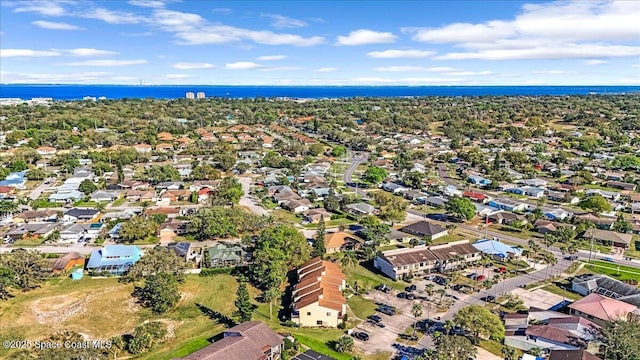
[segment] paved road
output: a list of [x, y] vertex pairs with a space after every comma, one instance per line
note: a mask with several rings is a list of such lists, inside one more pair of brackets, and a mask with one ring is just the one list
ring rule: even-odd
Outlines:
[[270, 213], [261, 206], [255, 202], [254, 198], [249, 195], [250, 190], [250, 186], [253, 180], [249, 177], [240, 177], [239, 180], [242, 186], [242, 189], [244, 193], [239, 202], [239, 205], [244, 206], [250, 209], [254, 213], [258, 215], [267, 215]]
[[439, 163], [437, 167], [437, 169], [438, 177], [443, 180], [443, 181], [449, 185], [455, 186], [459, 186], [458, 182], [454, 179], [450, 178], [447, 172], [446, 165], [443, 163]]
[[352, 182], [352, 178], [353, 174], [357, 168], [359, 164], [366, 162], [368, 158], [368, 153], [361, 157], [354, 157], [352, 151], [348, 150], [350, 155], [352, 158], [351, 164], [343, 174], [343, 181], [345, 185], [354, 191], [357, 191], [357, 194], [361, 196], [366, 196], [366, 192], [362, 190], [355, 187], [352, 187], [347, 184]]
[[54, 183], [55, 179], [53, 178], [48, 178], [44, 180], [42, 184], [41, 184], [33, 190], [28, 195], [31, 200], [35, 200], [39, 198], [41, 194], [49, 188]]

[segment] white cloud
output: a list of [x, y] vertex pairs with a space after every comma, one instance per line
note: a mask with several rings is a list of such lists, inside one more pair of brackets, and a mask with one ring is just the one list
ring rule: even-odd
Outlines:
[[165, 6], [168, 1], [158, 0], [130, 0], [127, 2], [131, 5], [140, 7], [151, 8], [161, 8], [165, 7]]
[[112, 24], [136, 24], [145, 21], [145, 18], [134, 14], [133, 13], [112, 11], [104, 8], [96, 8], [86, 12], [80, 14], [80, 17], [100, 20], [107, 23]]
[[402, 31], [412, 34], [414, 40], [432, 43], [447, 43], [466, 50], [453, 52], [437, 57], [436, 59], [458, 60], [467, 59], [498, 60], [530, 59], [599, 58], [638, 56], [638, 47], [632, 42], [640, 38], [640, 27], [636, 24], [640, 16], [640, 7], [634, 1], [580, 1], [574, 0], [524, 5], [519, 14], [510, 20], [493, 20], [482, 23], [455, 23], [437, 28], [403, 28]]
[[611, 45], [589, 44], [560, 44], [551, 46], [543, 46], [520, 49], [493, 49], [465, 52], [455, 52], [436, 57], [437, 60], [465, 60], [469, 59], [490, 60], [543, 59], [589, 58], [598, 57], [621, 57], [636, 56], [640, 55], [640, 46]]
[[194, 77], [194, 75], [186, 74], [166, 74], [165, 77], [169, 79], [181, 79], [190, 78]]
[[225, 65], [225, 68], [235, 70], [246, 70], [262, 68], [264, 66], [263, 65], [252, 62], [246, 62], [240, 61], [242, 62], [229, 63]]
[[23, 57], [43, 57], [60, 56], [61, 54], [56, 51], [37, 50], [25, 49], [0, 49], [0, 58]]
[[178, 43], [184, 45], [221, 44], [249, 40], [259, 44], [270, 45], [289, 45], [302, 47], [307, 46], [314, 46], [325, 42], [324, 38], [319, 36], [305, 37], [296, 34], [278, 33], [262, 30], [253, 30], [224, 25], [212, 25], [199, 15], [195, 14], [175, 11], [163, 10], [155, 10], [151, 23], [165, 31], [174, 33]]
[[373, 69], [374, 71], [387, 72], [405, 72], [426, 71], [431, 71], [430, 68], [417, 66], [388, 66], [384, 67], [378, 67]]
[[256, 60], [261, 61], [272, 61], [283, 60], [288, 58], [288, 56], [284, 55], [268, 55], [264, 56], [261, 56], [256, 58]]
[[588, 60], [584, 61], [584, 64], [588, 66], [593, 66], [607, 64], [608, 62], [604, 60], [596, 59], [590, 59], [592, 60]]
[[0, 82], [5, 83], [73, 83], [104, 83], [105, 81], [111, 74], [106, 72], [94, 72], [72, 73], [57, 73], [53, 74], [47, 73], [18, 73], [4, 72], [0, 72]]
[[206, 69], [214, 68], [214, 65], [209, 63], [177, 63], [173, 65], [173, 68], [183, 70]]
[[533, 74], [554, 75], [560, 75], [565, 74], [568, 72], [561, 70], [535, 70], [530, 72]]
[[375, 51], [367, 53], [367, 56], [374, 58], [426, 58], [431, 56], [436, 53], [432, 51], [412, 50], [386, 50], [384, 51]]
[[290, 18], [282, 15], [274, 14], [265, 14], [262, 16], [272, 19], [271, 26], [278, 28], [296, 28], [307, 27], [307, 22], [297, 19]]
[[486, 71], [470, 71], [458, 70], [453, 68], [447, 67], [431, 67], [409, 66], [388, 66], [386, 67], [378, 67], [373, 69], [374, 71], [387, 72], [432, 72], [445, 74], [451, 76], [484, 76], [493, 74], [493, 72], [485, 70]]
[[60, 30], [82, 30], [82, 28], [78, 27], [78, 26], [66, 23], [60, 22], [38, 21], [33, 21], [32, 24], [45, 29]]
[[337, 68], [331, 67], [324, 67], [316, 69], [315, 68], [314, 72], [324, 73], [333, 72], [337, 71]]
[[119, 53], [112, 51], [95, 49], [91, 48], [76, 48], [78, 49], [63, 50], [70, 55], [75, 56], [83, 57], [100, 56], [105, 56], [116, 55]]
[[294, 66], [283, 66], [281, 67], [268, 67], [260, 68], [259, 71], [271, 72], [276, 71], [296, 71], [303, 70], [303, 68], [302, 67]]
[[65, 4], [73, 3], [72, 1], [58, 0], [59, 1], [43, 0], [36, 0], [34, 1], [23, 1], [11, 3], [6, 3], [10, 6], [17, 5], [17, 7], [13, 11], [17, 13], [24, 12], [30, 12], [39, 14], [45, 16], [64, 16], [67, 12], [64, 7], [60, 5]]
[[336, 43], [336, 45], [350, 46], [372, 44], [391, 43], [395, 42], [397, 36], [389, 32], [379, 32], [371, 30], [365, 29], [361, 29], [350, 32], [348, 36], [338, 36]]
[[84, 66], [105, 67], [114, 67], [135, 65], [144, 64], [148, 62], [144, 59], [132, 60], [108, 60], [104, 59], [102, 60], [89, 60], [77, 62], [66, 63], [62, 65], [73, 66]]

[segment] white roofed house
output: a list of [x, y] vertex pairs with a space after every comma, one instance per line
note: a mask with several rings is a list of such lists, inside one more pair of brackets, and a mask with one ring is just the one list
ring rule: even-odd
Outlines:
[[95, 190], [90, 196], [90, 201], [99, 202], [111, 202], [115, 200], [119, 197], [119, 194], [118, 194], [114, 192], [99, 190]]

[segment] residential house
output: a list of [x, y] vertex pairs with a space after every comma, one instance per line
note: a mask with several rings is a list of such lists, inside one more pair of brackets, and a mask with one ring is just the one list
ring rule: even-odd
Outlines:
[[52, 260], [52, 272], [55, 274], [59, 274], [68, 271], [74, 267], [78, 266], [83, 268], [85, 263], [85, 257], [77, 252], [70, 252]]
[[576, 222], [582, 222], [594, 224], [598, 229], [603, 229], [607, 230], [611, 228], [614, 222], [615, 224], [615, 219], [611, 218], [599, 217], [589, 213], [585, 214], [582, 214], [575, 217]]
[[87, 270], [99, 273], [104, 272], [108, 272], [114, 275], [121, 275], [127, 271], [135, 263], [141, 258], [142, 253], [137, 246], [129, 245], [106, 245], [102, 249], [93, 251], [87, 264]]
[[523, 216], [508, 212], [507, 212], [500, 210], [502, 211], [495, 212], [491, 214], [486, 216], [486, 221], [491, 224], [502, 224], [509, 225], [517, 221], [526, 221], [526, 218]]
[[621, 319], [626, 320], [630, 314], [638, 308], [636, 306], [622, 301], [606, 297], [595, 293], [591, 293], [583, 298], [576, 301], [569, 305], [568, 306], [571, 315], [583, 317], [595, 323], [600, 326], [604, 326], [607, 322]]
[[209, 262], [208, 267], [227, 267], [243, 265], [247, 262], [247, 254], [242, 247], [235, 245], [228, 245], [221, 243], [217, 243], [207, 249]]
[[503, 210], [515, 212], [524, 211], [529, 207], [526, 203], [508, 199], [494, 199], [489, 201], [488, 205], [495, 208]]
[[310, 209], [310, 207], [314, 205], [308, 199], [304, 198], [305, 199], [291, 200], [286, 201], [281, 204], [283, 208], [288, 210], [297, 214], [302, 213]]
[[324, 240], [326, 253], [330, 254], [347, 250], [353, 250], [359, 247], [362, 242], [353, 235], [342, 231], [339, 231], [326, 234]]
[[311, 327], [336, 327], [342, 322], [342, 318], [347, 309], [346, 300], [342, 294], [346, 284], [346, 278], [339, 265], [317, 257], [302, 264], [297, 271], [297, 282], [294, 286], [292, 297], [293, 302], [291, 319], [300, 326]]
[[446, 185], [442, 190], [442, 194], [449, 197], [459, 196], [462, 197], [463, 195], [463, 191], [460, 190], [455, 187], [456, 186], [450, 185]]
[[547, 200], [552, 201], [564, 203], [575, 204], [577, 204], [580, 200], [577, 196], [573, 195], [569, 192], [557, 191], [547, 191]]
[[576, 350], [551, 350], [548, 360], [600, 360], [600, 358], [590, 353], [583, 349], [578, 349]]
[[387, 182], [382, 185], [382, 189], [386, 191], [390, 192], [394, 194], [400, 194], [409, 191], [410, 189], [402, 185], [391, 182]]
[[429, 249], [438, 259], [438, 267], [440, 272], [444, 272], [458, 267], [464, 264], [471, 264], [475, 263], [481, 259], [481, 252], [468, 242], [468, 240], [461, 240], [441, 245], [430, 246]]
[[622, 182], [618, 181], [608, 181], [606, 185], [609, 187], [627, 191], [635, 191], [637, 187], [637, 185], [633, 183]]
[[418, 222], [402, 227], [400, 231], [413, 235], [420, 238], [425, 238], [430, 240], [434, 240], [441, 237], [445, 236], [449, 233], [446, 228], [440, 225], [433, 223], [425, 221], [418, 221]]
[[325, 221], [329, 221], [332, 215], [332, 214], [323, 208], [314, 208], [316, 209], [311, 209], [305, 212], [304, 215], [304, 219], [306, 222], [313, 223], [319, 223], [321, 218], [322, 218], [323, 216]]
[[48, 156], [55, 155], [56, 151], [57, 151], [55, 148], [47, 146], [41, 146], [36, 149], [36, 151], [39, 155], [44, 156]]
[[121, 182], [118, 186], [123, 189], [132, 190], [146, 190], [150, 187], [149, 183], [141, 181], [135, 180], [126, 180]]
[[119, 197], [119, 194], [113, 192], [100, 190], [96, 190], [90, 195], [90, 199], [88, 200], [95, 202], [111, 202], [115, 200]]
[[134, 202], [151, 202], [155, 201], [156, 195], [153, 190], [135, 190], [131, 189], [125, 191], [124, 196], [126, 200]]
[[532, 179], [527, 179], [519, 181], [520, 183], [533, 187], [542, 187], [546, 188], [548, 184], [548, 182], [546, 180], [534, 178]]
[[606, 199], [610, 201], [618, 201], [620, 198], [620, 193], [611, 191], [607, 191], [599, 189], [588, 189], [584, 192], [586, 196], [590, 196], [599, 195]]
[[223, 338], [181, 359], [185, 360], [279, 360], [282, 355], [284, 346], [282, 337], [269, 328], [266, 324], [256, 321], [250, 321], [238, 325], [225, 330], [223, 334]]
[[632, 239], [633, 234], [628, 234], [620, 233], [612, 231], [599, 229], [590, 229], [583, 234], [583, 238], [588, 239], [592, 239], [599, 243], [604, 244], [611, 244], [616, 247], [619, 247], [625, 249], [629, 249]]
[[199, 247], [195, 246], [193, 242], [176, 242], [174, 243], [167, 244], [167, 248], [177, 256], [182, 259], [186, 261], [194, 261], [199, 262], [200, 255], [199, 254]]
[[574, 277], [572, 281], [572, 291], [584, 296], [592, 293], [596, 293], [604, 296], [626, 302], [633, 305], [640, 306], [639, 299], [640, 301], [640, 289], [636, 286], [628, 284], [601, 274], [582, 274]]
[[177, 236], [185, 235], [187, 232], [187, 226], [185, 221], [174, 219], [169, 219], [160, 225], [158, 229], [158, 236], [161, 244], [162, 243], [172, 242], [175, 238]]
[[522, 254], [522, 249], [518, 247], [512, 246], [507, 245], [499, 241], [486, 239], [482, 239], [477, 241], [472, 244], [476, 249], [497, 259], [502, 260], [509, 258], [519, 258]]
[[419, 204], [422, 204], [438, 208], [444, 208], [448, 200], [448, 199], [442, 196], [427, 196], [423, 197], [419, 197], [414, 200]]
[[157, 139], [160, 141], [170, 141], [174, 140], [173, 136], [171, 133], [165, 132], [161, 132], [157, 134]]
[[24, 211], [21, 213], [13, 215], [12, 219], [13, 223], [34, 222], [55, 222], [57, 218], [57, 210], [46, 209], [44, 210], [28, 211]]
[[522, 187], [517, 187], [505, 190], [507, 192], [536, 198], [540, 198], [544, 197], [545, 193], [545, 189], [529, 186], [524, 186]]
[[359, 203], [355, 203], [346, 205], [347, 211], [355, 215], [372, 215], [377, 213], [378, 209], [371, 205], [366, 203], [361, 202]]
[[623, 181], [625, 174], [621, 172], [606, 172], [603, 174], [606, 180], [619, 181]]
[[74, 223], [79, 221], [90, 222], [96, 219], [99, 215], [101, 211], [94, 209], [88, 209], [74, 208], [69, 210], [63, 214], [62, 221], [66, 223]]
[[482, 186], [487, 186], [491, 184], [491, 180], [490, 180], [478, 175], [469, 175], [467, 178], [467, 182], [468, 182], [475, 185]]
[[134, 150], [139, 153], [144, 154], [146, 154], [151, 153], [152, 149], [152, 146], [148, 144], [141, 143], [139, 144], [133, 145]]
[[478, 203], [484, 204], [487, 200], [488, 202], [488, 198], [489, 197], [484, 194], [476, 192], [470, 191], [464, 191], [463, 193], [463, 197], [468, 198], [472, 201]]
[[48, 197], [48, 202], [63, 203], [72, 202], [77, 201], [81, 199], [85, 196], [82, 192], [75, 190], [70, 191], [60, 192], [50, 194]]
[[536, 232], [543, 234], [552, 233], [556, 231], [562, 227], [570, 227], [575, 229], [575, 226], [571, 224], [557, 222], [555, 221], [551, 221], [543, 219], [538, 219], [533, 225]]
[[177, 190], [181, 189], [184, 184], [183, 182], [177, 181], [169, 181], [165, 182], [161, 182], [156, 185], [156, 189], [161, 190]]
[[570, 216], [570, 213], [560, 208], [556, 208], [556, 209], [549, 210], [544, 212], [543, 215], [545, 218], [554, 221], [562, 221], [566, 219], [566, 218]]
[[81, 224], [70, 224], [59, 231], [60, 236], [59, 243], [77, 243], [84, 236], [85, 232], [85, 227]]
[[168, 219], [172, 219], [177, 217], [181, 215], [181, 209], [176, 207], [159, 207], [157, 208], [151, 209], [147, 209], [145, 213], [146, 215], [150, 216], [156, 214], [161, 214], [166, 215]]

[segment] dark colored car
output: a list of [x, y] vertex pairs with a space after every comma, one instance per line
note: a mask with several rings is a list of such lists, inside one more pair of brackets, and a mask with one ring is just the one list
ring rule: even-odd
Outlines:
[[390, 316], [395, 315], [395, 309], [392, 308], [392, 307], [385, 305], [380, 305], [377, 309], [379, 312]]
[[484, 265], [485, 268], [489, 268], [493, 266], [493, 262], [492, 264], [491, 262]]
[[409, 292], [413, 292], [413, 291], [417, 290], [417, 286], [413, 284], [405, 288], [405, 291]]
[[376, 322], [372, 320], [368, 320], [368, 321], [371, 325], [376, 326], [381, 328], [385, 328], [385, 324], [384, 324], [381, 322]]
[[398, 298], [405, 299], [407, 298], [407, 293], [403, 292], [399, 293], [397, 295]]
[[385, 284], [381, 284], [377, 286], [376, 285], [375, 289], [386, 293], [390, 292], [391, 289], [387, 286]]
[[367, 319], [372, 320], [374, 322], [378, 323], [382, 321], [382, 318], [380, 316], [376, 315], [371, 315], [367, 317]]
[[433, 282], [439, 285], [444, 285], [446, 281], [445, 280], [444, 278], [438, 276], [433, 279]]
[[487, 302], [494, 302], [496, 299], [496, 297], [491, 295], [489, 295], [481, 299]]
[[615, 260], [613, 258], [609, 257], [605, 257], [601, 259], [604, 261], [611, 262], [615, 262]]
[[369, 339], [369, 335], [365, 332], [354, 332], [353, 335], [356, 339], [358, 339], [362, 341], [368, 341]]
[[570, 256], [565, 256], [564, 259], [566, 260], [575, 261], [579, 259], [579, 256], [577, 255], [568, 255]]
[[416, 296], [414, 294], [410, 293], [409, 292], [406, 296], [406, 299], [409, 300], [415, 300], [416, 298]]

